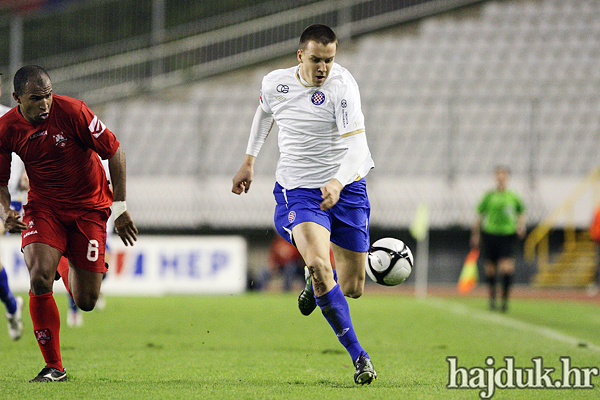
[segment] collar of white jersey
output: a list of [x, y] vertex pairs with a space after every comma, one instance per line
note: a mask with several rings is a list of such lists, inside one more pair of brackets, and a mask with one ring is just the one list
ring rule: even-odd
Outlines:
[[313, 85], [311, 85], [306, 81], [304, 79], [301, 75], [300, 72], [300, 64], [299, 64], [296, 69], [295, 75], [299, 82], [305, 87], [310, 87]]

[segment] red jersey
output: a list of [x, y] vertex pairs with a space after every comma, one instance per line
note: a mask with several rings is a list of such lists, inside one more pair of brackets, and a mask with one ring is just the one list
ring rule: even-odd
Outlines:
[[102, 164], [98, 155], [104, 159], [112, 158], [120, 145], [115, 136], [93, 113], [83, 101], [60, 95], [53, 95], [53, 100], [48, 118], [41, 123], [34, 125], [27, 122], [16, 106], [0, 118], [0, 185], [7, 185], [10, 175], [11, 152], [15, 152], [24, 162], [29, 179], [30, 189], [27, 201], [46, 204], [56, 208], [101, 209], [108, 207], [112, 204], [112, 196]]

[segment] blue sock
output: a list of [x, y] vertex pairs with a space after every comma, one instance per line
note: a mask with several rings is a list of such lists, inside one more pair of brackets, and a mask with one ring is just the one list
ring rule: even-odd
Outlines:
[[68, 294], [67, 294], [69, 306], [69, 309], [75, 312], [79, 311], [78, 310], [78, 308], [74, 301], [74, 299]]
[[12, 293], [9, 288], [8, 283], [7, 275], [5, 270], [3, 267], [0, 273], [0, 300], [4, 303], [9, 314], [13, 314], [17, 311], [17, 306], [16, 301]]
[[351, 321], [348, 303], [340, 288], [339, 284], [336, 284], [334, 288], [324, 295], [316, 298], [317, 305], [321, 308], [322, 313], [338, 337], [339, 342], [346, 348], [354, 363], [357, 359], [363, 352], [368, 358], [368, 355], [361, 346], [357, 338]]

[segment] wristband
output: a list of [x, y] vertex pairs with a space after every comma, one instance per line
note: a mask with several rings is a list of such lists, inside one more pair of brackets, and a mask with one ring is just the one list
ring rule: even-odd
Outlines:
[[114, 217], [115, 220], [127, 210], [126, 203], [126, 201], [114, 201], [112, 205], [112, 210]]

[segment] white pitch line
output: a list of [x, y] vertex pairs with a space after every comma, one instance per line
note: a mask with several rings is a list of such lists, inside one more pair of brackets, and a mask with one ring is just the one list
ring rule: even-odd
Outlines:
[[[544, 336], [548, 338], [584, 349], [589, 349], [600, 353], [600, 347], [586, 340], [581, 339], [568, 335], [562, 333], [553, 329], [543, 326], [520, 321], [497, 313], [485, 312], [481, 310], [468, 307], [462, 304], [447, 301], [435, 298], [428, 297], [421, 300], [424, 303], [439, 309], [447, 310], [459, 315], [461, 315], [478, 318], [478, 319], [511, 328], [515, 328], [520, 330], [533, 332]], [[585, 347], [580, 347], [580, 343], [585, 343]]]

